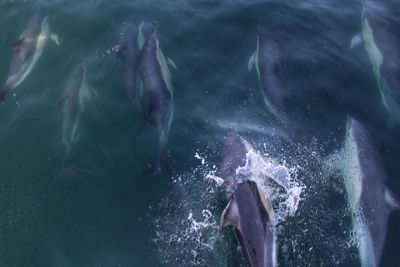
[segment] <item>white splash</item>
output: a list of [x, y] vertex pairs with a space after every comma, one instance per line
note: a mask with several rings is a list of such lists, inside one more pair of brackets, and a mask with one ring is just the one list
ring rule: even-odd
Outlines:
[[[300, 166], [293, 167], [289, 167], [275, 159], [267, 155], [263, 155], [259, 152], [252, 149], [246, 154], [246, 162], [244, 166], [239, 166], [236, 170], [236, 174], [245, 177], [250, 180], [255, 181], [262, 190], [268, 193], [268, 195], [273, 198], [282, 198], [285, 200], [279, 204], [279, 210], [275, 212], [278, 216], [277, 221], [285, 220], [286, 217], [290, 216], [294, 216], [298, 208], [301, 199], [300, 195], [305, 187], [298, 184], [295, 180], [297, 170]], [[286, 192], [279, 194], [279, 188], [276, 188], [276, 184]], [[273, 184], [269, 182], [273, 180]]]
[[289, 169], [284, 165], [280, 164], [277, 160], [269, 157], [264, 157], [258, 152], [251, 150], [246, 155], [246, 163], [244, 167], [239, 166], [236, 170], [236, 174], [241, 175], [248, 177], [255, 178], [257, 183], [258, 178], [267, 178], [271, 179], [287, 191], [290, 187], [290, 182], [291, 178], [290, 174], [293, 170]]
[[294, 216], [294, 215], [297, 210], [301, 199], [300, 196], [302, 192], [302, 190], [306, 187], [302, 186], [294, 186], [288, 190], [287, 195], [288, 195], [286, 200], [284, 203], [284, 204], [286, 208], [286, 213], [290, 216]]
[[213, 215], [209, 210], [206, 209], [202, 211], [202, 215], [203, 219], [202, 221], [198, 221], [194, 219], [192, 211], [191, 213], [190, 211], [187, 219], [190, 223], [190, 228], [188, 229], [187, 230], [188, 233], [198, 232], [204, 229], [211, 227], [215, 227], [216, 225]]
[[217, 183], [218, 186], [220, 186], [224, 183], [224, 179], [221, 179], [223, 178], [217, 176], [212, 173], [208, 173], [210, 174], [207, 174], [205, 178], [208, 179], [210, 179]]
[[[207, 154], [197, 151], [193, 157], [199, 160], [199, 165], [190, 172], [172, 178], [173, 182], [180, 185], [183, 193], [178, 207], [171, 205], [168, 199], [164, 200], [157, 209], [168, 210], [168, 217], [159, 217], [154, 223], [156, 231], [154, 241], [159, 248], [159, 258], [168, 266], [210, 266], [210, 257], [219, 259], [227, 248], [225, 236], [220, 234], [218, 222], [221, 210], [217, 205], [217, 193], [226, 191], [222, 189], [229, 181], [219, 176], [217, 166], [209, 162]], [[303, 189], [297, 182], [297, 172], [300, 168], [299, 166], [291, 167], [268, 155], [263, 155], [252, 148], [247, 155], [245, 165], [237, 168], [238, 180], [247, 179], [255, 181], [262, 191], [267, 192], [274, 204], [274, 222], [278, 224], [290, 216], [294, 216], [299, 206]]]
[[200, 156], [198, 152], [196, 152], [194, 157], [197, 159], [201, 160], [201, 164], [204, 165], [205, 163], [205, 158]]

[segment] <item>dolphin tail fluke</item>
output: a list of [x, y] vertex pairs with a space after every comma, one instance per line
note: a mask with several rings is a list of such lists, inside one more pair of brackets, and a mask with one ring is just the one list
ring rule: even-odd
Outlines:
[[164, 159], [163, 158], [165, 157], [163, 157], [165, 153], [168, 141], [168, 135], [169, 129], [162, 129], [160, 133], [159, 147], [158, 158], [155, 164], [154, 163], [155, 168], [156, 166], [155, 173], [166, 174], [170, 174], [170, 169], [168, 165]]
[[150, 170], [152, 174], [157, 175], [169, 175], [171, 174], [171, 170], [169, 166], [165, 160], [164, 159], [164, 155], [166, 150], [168, 139], [168, 135], [169, 129], [162, 129], [160, 132], [159, 146], [159, 150], [157, 159], [153, 165], [152, 163]]
[[136, 137], [138, 137], [144, 134], [145, 131], [153, 127], [155, 127], [155, 125], [154, 121], [153, 121], [149, 119], [145, 118], [144, 122], [143, 123], [134, 133]]

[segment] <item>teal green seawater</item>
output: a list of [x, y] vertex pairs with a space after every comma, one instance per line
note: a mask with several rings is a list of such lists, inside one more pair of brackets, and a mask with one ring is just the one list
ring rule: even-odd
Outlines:
[[[209, 173], [216, 174], [221, 161], [224, 138], [231, 128], [244, 136], [260, 151], [296, 169], [296, 179], [304, 188], [298, 211], [278, 224], [278, 266], [360, 266], [356, 245], [351, 232], [351, 218], [341, 174], [338, 170], [326, 167], [327, 157], [335, 162], [334, 154], [343, 147], [346, 129], [346, 118], [349, 113], [364, 123], [373, 136], [382, 157], [389, 185], [396, 191], [400, 191], [400, 131], [385, 124], [386, 113], [382, 104], [368, 57], [363, 48], [349, 49], [351, 38], [361, 30], [361, 3], [357, 1], [274, 1], [148, 0], [144, 1], [68, 0], [1, 0], [0, 5], [0, 84], [5, 84], [13, 54], [11, 46], [20, 36], [32, 16], [45, 9], [48, 15], [51, 31], [59, 36], [60, 46], [49, 41], [33, 70], [0, 107], [0, 266], [64, 267], [165, 266], [247, 266], [232, 229], [220, 233], [218, 226], [220, 215], [228, 200], [223, 189], [206, 177]], [[147, 126], [138, 110], [129, 100], [121, 62], [115, 52], [123, 25], [135, 17], [146, 21], [144, 29], [147, 36], [152, 21], [158, 21], [160, 45], [164, 53], [176, 62], [177, 70], [171, 68], [174, 88], [174, 116], [165, 157], [171, 171], [162, 175], [146, 174], [158, 154], [158, 130]], [[291, 120], [294, 126], [288, 130], [268, 112], [261, 94], [256, 73], [248, 71], [248, 60], [256, 48], [257, 25], [267, 27], [282, 45], [286, 84], [291, 90]], [[62, 113], [59, 103], [71, 71], [80, 63], [86, 64], [88, 84], [99, 94], [87, 106], [81, 116], [77, 141], [67, 156], [62, 141]], [[394, 211], [389, 218], [388, 231], [381, 266], [398, 266], [400, 246], [400, 212]], [[400, 19], [396, 19], [392, 27], [396, 37], [400, 36]], [[400, 6], [396, 1], [383, 1], [392, 10], [398, 10]]]

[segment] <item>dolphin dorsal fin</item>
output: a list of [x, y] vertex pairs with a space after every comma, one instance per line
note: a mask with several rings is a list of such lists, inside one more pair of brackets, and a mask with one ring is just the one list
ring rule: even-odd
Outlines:
[[234, 197], [232, 197], [222, 214], [220, 224], [220, 228], [221, 230], [225, 228], [225, 227], [232, 226], [238, 229], [239, 229], [239, 213], [237, 203]]
[[390, 206], [391, 207], [396, 209], [400, 209], [400, 198], [391, 190], [387, 187], [385, 187], [385, 200]]
[[14, 42], [11, 46], [14, 52], [19, 50], [22, 44], [23, 40], [24, 39], [19, 39], [18, 41]]

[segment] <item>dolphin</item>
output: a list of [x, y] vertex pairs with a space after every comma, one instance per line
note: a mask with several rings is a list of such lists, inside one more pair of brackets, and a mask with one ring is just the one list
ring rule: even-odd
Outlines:
[[391, 14], [388, 8], [374, 1], [366, 0], [362, 1], [363, 7], [361, 18], [361, 33], [355, 35], [351, 41], [350, 48], [363, 44], [369, 58], [377, 85], [382, 104], [389, 113], [389, 125], [394, 126], [400, 122], [400, 39], [391, 28], [393, 18], [398, 18], [393, 14]]
[[222, 162], [220, 170], [220, 176], [223, 177], [224, 182], [228, 187], [228, 192], [232, 193], [240, 182], [242, 182], [241, 176], [237, 175], [236, 172], [237, 168], [245, 165], [247, 152], [251, 149], [247, 147], [248, 143], [235, 132], [230, 132], [226, 138], [224, 143], [223, 156]]
[[372, 267], [379, 266], [381, 259], [386, 236], [389, 214], [395, 207], [399, 207], [399, 201], [385, 185], [386, 176], [382, 161], [370, 135], [363, 125], [349, 116], [347, 124], [347, 129], [345, 145], [345, 158], [343, 166], [343, 173], [345, 185], [349, 201], [350, 210], [353, 214], [352, 221], [354, 231], [357, 235], [358, 241], [358, 249], [362, 267]]
[[32, 70], [41, 56], [47, 41], [51, 39], [59, 46], [59, 40], [57, 35], [51, 33], [47, 15], [39, 14], [35, 14], [30, 20], [27, 27], [20, 36], [19, 40], [12, 44], [12, 48], [14, 55], [12, 59], [9, 74], [4, 86], [0, 93], [0, 102], [4, 101], [6, 95], [22, 83]]
[[143, 47], [144, 39], [143, 35], [142, 30], [144, 23], [142, 20], [139, 24], [136, 20], [132, 20], [124, 26], [120, 35], [119, 48], [117, 53], [117, 57], [121, 59], [124, 67], [124, 73], [127, 84], [128, 94], [129, 99], [138, 107], [140, 107], [139, 98], [140, 100], [140, 93], [138, 89], [137, 73], [138, 67], [141, 48]]
[[229, 202], [222, 214], [220, 224], [220, 229], [230, 226], [234, 227], [244, 254], [248, 263], [252, 267], [270, 267], [277, 266], [276, 253], [276, 243], [274, 231], [273, 214], [272, 204], [269, 198], [258, 186], [254, 181], [247, 180], [246, 178], [236, 174], [236, 169], [245, 162], [247, 152], [252, 149], [251, 145], [244, 139], [235, 134], [230, 134], [225, 143], [224, 156], [221, 171], [221, 175], [227, 183], [232, 186], [227, 188], [232, 192]]
[[62, 141], [66, 148], [66, 154], [68, 154], [70, 150], [71, 144], [77, 141], [78, 137], [78, 129], [79, 125], [80, 117], [85, 108], [86, 103], [91, 100], [92, 96], [98, 94], [91, 88], [90, 88], [86, 79], [86, 70], [84, 64], [79, 64], [71, 73], [68, 79], [61, 99], [59, 105], [62, 110]]
[[261, 27], [258, 27], [257, 44], [257, 49], [252, 55], [248, 63], [248, 70], [251, 71], [255, 67], [258, 76], [262, 94], [268, 110], [277, 118], [281, 121], [285, 121], [285, 112], [288, 93], [284, 80], [282, 69], [282, 59], [280, 45], [277, 43], [269, 32]]
[[141, 100], [142, 109], [147, 123], [151, 123], [156, 125], [160, 132], [159, 141], [159, 152], [158, 159], [155, 166], [152, 167], [157, 171], [161, 171], [161, 158], [166, 147], [171, 124], [174, 112], [173, 89], [171, 73], [168, 67], [168, 63], [173, 66], [177, 67], [171, 60], [166, 58], [160, 48], [158, 37], [158, 27], [157, 22], [153, 22], [151, 31], [146, 40], [142, 49], [141, 57], [139, 65], [139, 72], [143, 88], [143, 94]]

